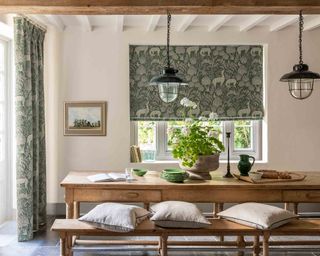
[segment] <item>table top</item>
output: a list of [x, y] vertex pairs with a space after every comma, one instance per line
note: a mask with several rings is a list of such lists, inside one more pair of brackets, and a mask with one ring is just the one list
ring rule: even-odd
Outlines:
[[112, 189], [128, 189], [137, 190], [141, 189], [148, 190], [161, 189], [205, 189], [228, 189], [232, 188], [241, 189], [296, 189], [313, 189], [320, 190], [320, 172], [300, 172], [306, 175], [306, 177], [303, 181], [270, 183], [266, 184], [254, 184], [232, 178], [223, 178], [219, 172], [214, 172], [212, 180], [207, 181], [187, 180], [183, 183], [171, 183], [164, 180], [159, 177], [160, 172], [150, 171], [143, 177], [135, 176], [136, 181], [128, 182], [92, 182], [86, 178], [87, 176], [99, 173], [109, 172], [107, 171], [71, 171], [64, 179], [61, 183], [61, 186], [65, 188], [81, 188]]

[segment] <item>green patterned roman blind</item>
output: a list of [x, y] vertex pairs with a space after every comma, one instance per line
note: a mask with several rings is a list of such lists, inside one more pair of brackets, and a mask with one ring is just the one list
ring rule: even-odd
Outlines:
[[[182, 77], [189, 84], [179, 88], [179, 94], [178, 99], [171, 103], [165, 103], [160, 99], [157, 86], [149, 86], [150, 79], [159, 73], [165, 65], [165, 46], [154, 46], [130, 45], [130, 120], [181, 120], [187, 117], [199, 118], [201, 116], [208, 117], [209, 113], [213, 112], [217, 114], [219, 120], [262, 119], [264, 115], [263, 104], [263, 45], [242, 45], [188, 46], [170, 46], [170, 54], [173, 67], [178, 69]], [[195, 109], [187, 109], [180, 104], [180, 100], [185, 97], [195, 102], [199, 106]]]

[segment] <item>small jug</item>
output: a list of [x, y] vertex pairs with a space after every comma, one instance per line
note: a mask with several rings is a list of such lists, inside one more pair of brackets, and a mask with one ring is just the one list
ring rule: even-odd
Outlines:
[[[238, 170], [239, 170], [241, 175], [244, 176], [248, 176], [248, 174], [255, 162], [255, 158], [253, 156], [245, 155], [247, 154], [242, 154], [238, 156], [240, 156], [240, 160], [238, 164]], [[252, 159], [252, 163], [250, 163], [249, 159], [251, 158]]]

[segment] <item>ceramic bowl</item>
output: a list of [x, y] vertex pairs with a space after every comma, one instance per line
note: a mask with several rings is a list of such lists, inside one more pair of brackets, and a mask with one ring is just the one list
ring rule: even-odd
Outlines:
[[186, 179], [187, 179], [189, 175], [184, 170], [172, 168], [170, 169], [164, 169], [161, 173], [160, 177], [170, 182], [181, 183]]
[[134, 174], [141, 177], [145, 175], [148, 171], [147, 169], [133, 169]]
[[262, 177], [262, 173], [258, 172], [249, 172], [249, 177], [254, 180], [260, 180]]

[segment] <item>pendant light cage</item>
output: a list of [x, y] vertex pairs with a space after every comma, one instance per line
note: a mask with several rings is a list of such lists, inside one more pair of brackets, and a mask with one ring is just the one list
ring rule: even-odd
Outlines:
[[171, 19], [171, 15], [168, 10], [167, 15], [167, 34], [166, 57], [166, 67], [163, 69], [161, 74], [152, 78], [149, 84], [154, 86], [158, 86], [159, 94], [161, 100], [167, 103], [173, 102], [178, 96], [179, 90], [179, 86], [186, 85], [187, 85], [180, 77], [176, 75], [179, 71], [171, 67], [170, 56], [170, 37]]
[[310, 71], [308, 65], [303, 63], [302, 40], [304, 21], [302, 11], [300, 11], [299, 16], [299, 37], [298, 41], [299, 45], [299, 64], [294, 65], [292, 72], [286, 74], [281, 77], [280, 81], [287, 82], [289, 87], [289, 91], [292, 97], [302, 100], [308, 98], [312, 94], [314, 82], [315, 79], [320, 79], [320, 74]]

